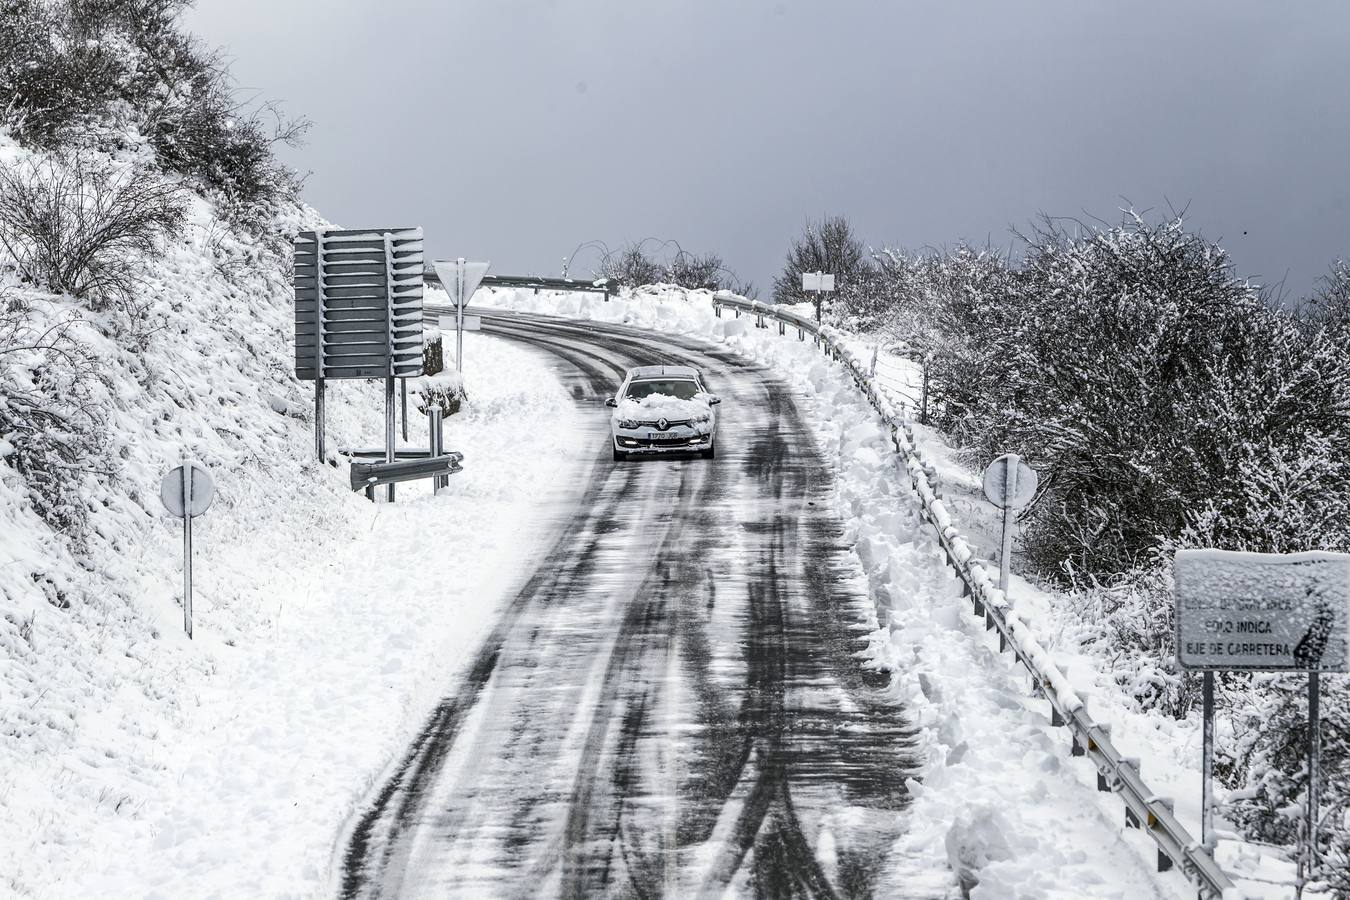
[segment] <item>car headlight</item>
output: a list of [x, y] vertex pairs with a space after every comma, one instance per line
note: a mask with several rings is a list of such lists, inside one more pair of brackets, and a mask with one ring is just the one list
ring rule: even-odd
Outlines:
[[618, 423], [619, 427], [626, 429], [634, 429], [638, 427], [638, 423], [634, 420], [622, 419]]
[[703, 412], [692, 417], [690, 421], [697, 424], [704, 424], [710, 422], [712, 417], [710, 412]]

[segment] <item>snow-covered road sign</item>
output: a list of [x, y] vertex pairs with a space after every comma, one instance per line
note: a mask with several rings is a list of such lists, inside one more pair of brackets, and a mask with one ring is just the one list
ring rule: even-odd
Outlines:
[[1350, 664], [1350, 555], [1321, 552], [1289, 554], [1246, 553], [1213, 549], [1177, 550], [1173, 568], [1178, 663], [1186, 669], [1345, 672]]
[[190, 640], [193, 634], [192, 613], [192, 519], [205, 513], [212, 503], [215, 491], [214, 482], [208, 470], [198, 463], [186, 461], [166, 474], [161, 483], [160, 490], [161, 500], [170, 514], [183, 520], [184, 560], [183, 564], [184, 580], [183, 608], [185, 632]]
[[444, 288], [450, 296], [451, 301], [457, 308], [466, 305], [481, 283], [491, 264], [486, 261], [474, 261], [459, 259], [448, 261], [433, 261], [433, 266]]
[[1033, 498], [1038, 485], [1038, 475], [1016, 454], [1004, 454], [992, 462], [986, 469], [983, 476], [983, 489], [987, 499], [1001, 509], [1009, 508], [1018, 509], [1025, 507]]
[[301, 380], [420, 376], [422, 369], [423, 240], [421, 228], [396, 229], [326, 230], [303, 232], [295, 238], [294, 283], [296, 302], [296, 374]]
[[803, 291], [830, 292], [835, 290], [835, 275], [831, 273], [816, 272], [812, 273], [803, 272], [802, 277], [802, 287]]
[[208, 470], [198, 463], [189, 461], [175, 468], [162, 479], [160, 490], [161, 499], [169, 514], [179, 518], [197, 517], [205, 513], [212, 503], [215, 490], [214, 481]]
[[[464, 315], [462, 325], [464, 331], [478, 331], [482, 330], [482, 317], [477, 315]], [[446, 316], [439, 317], [439, 329], [442, 331], [448, 331], [453, 330], [457, 327], [456, 322], [456, 317]]]
[[462, 372], [462, 339], [465, 323], [464, 309], [486, 274], [491, 264], [487, 261], [470, 261], [463, 258], [459, 258], [453, 261], [433, 261], [433, 266], [456, 311], [456, 369]]
[[1037, 474], [1015, 452], [999, 456], [986, 468], [983, 478], [984, 493], [990, 501], [1003, 510], [1001, 539], [999, 588], [1006, 592], [1009, 586], [1012, 545], [1016, 526], [1015, 511], [1028, 505], [1034, 496], [1038, 482]]

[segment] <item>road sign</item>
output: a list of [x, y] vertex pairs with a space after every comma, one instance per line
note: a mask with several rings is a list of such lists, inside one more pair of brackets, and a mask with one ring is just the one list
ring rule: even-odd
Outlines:
[[489, 261], [469, 261], [463, 258], [452, 261], [433, 261], [433, 266], [442, 285], [449, 294], [456, 311], [456, 358], [457, 370], [462, 371], [462, 336], [465, 329], [464, 320], [464, 308], [491, 266]]
[[1319, 552], [1291, 554], [1245, 553], [1212, 549], [1177, 550], [1173, 569], [1178, 663], [1186, 669], [1346, 672], [1350, 659], [1350, 555]]
[[442, 285], [450, 296], [453, 305], [461, 307], [467, 304], [490, 267], [490, 262], [460, 259], [448, 261], [433, 261], [433, 265]]
[[999, 588], [1006, 593], [1009, 584], [1012, 544], [1016, 525], [1015, 510], [1025, 507], [1034, 496], [1038, 481], [1036, 474], [1015, 452], [999, 456], [986, 468], [983, 478], [984, 493], [989, 500], [1003, 510], [1000, 558], [1000, 571]]
[[1038, 485], [1038, 476], [1017, 454], [1005, 454], [992, 462], [986, 469], [983, 476], [983, 488], [986, 498], [996, 506], [1002, 509], [1020, 509], [1026, 506], [1033, 498]]
[[828, 292], [835, 290], [835, 274], [821, 272], [809, 273], [803, 272], [802, 277], [802, 289], [805, 291]]
[[208, 471], [198, 463], [189, 461], [175, 468], [163, 478], [160, 488], [161, 500], [170, 514], [179, 518], [197, 517], [205, 513], [213, 501], [215, 489], [213, 478]]
[[296, 377], [307, 380], [338, 378], [408, 377], [421, 375], [423, 267], [422, 229], [404, 229], [324, 230], [303, 232], [295, 238], [294, 283], [296, 302]]
[[160, 485], [160, 498], [170, 514], [183, 520], [184, 560], [183, 564], [184, 580], [183, 608], [185, 632], [190, 640], [193, 632], [192, 617], [192, 519], [205, 513], [211, 505], [215, 490], [214, 482], [209, 472], [198, 463], [186, 461], [166, 475]]
[[[392, 462], [395, 445], [396, 400], [395, 379], [421, 375], [423, 363], [423, 248], [421, 227], [396, 229], [335, 230], [319, 229], [301, 233], [295, 238], [294, 283], [296, 302], [296, 376], [315, 381], [315, 455], [324, 460], [325, 409], [325, 380], [332, 378], [385, 378], [387, 458]], [[387, 500], [394, 500], [393, 484], [387, 488]]]
[[[482, 327], [482, 320], [481, 316], [473, 315], [464, 315], [462, 325], [464, 331], [481, 331]], [[447, 331], [455, 329], [457, 324], [457, 317], [443, 316], [439, 318], [439, 328], [443, 331]]]
[[1177, 658], [1183, 668], [1203, 672], [1202, 733], [1202, 842], [1211, 847], [1214, 841], [1212, 784], [1214, 717], [1214, 678], [1221, 671], [1304, 671], [1308, 673], [1308, 724], [1306, 736], [1307, 786], [1297, 872], [1300, 884], [1312, 879], [1317, 867], [1319, 826], [1321, 815], [1319, 796], [1321, 763], [1320, 676], [1322, 672], [1346, 672], [1350, 657], [1350, 554], [1319, 552], [1272, 554], [1205, 549], [1177, 550], [1173, 568]]

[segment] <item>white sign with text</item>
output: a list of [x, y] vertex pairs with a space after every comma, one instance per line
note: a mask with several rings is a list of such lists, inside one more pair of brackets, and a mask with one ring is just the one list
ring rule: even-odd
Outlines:
[[1271, 554], [1202, 549], [1176, 551], [1174, 565], [1174, 590], [1178, 662], [1186, 669], [1346, 672], [1350, 658], [1350, 555], [1325, 552]]

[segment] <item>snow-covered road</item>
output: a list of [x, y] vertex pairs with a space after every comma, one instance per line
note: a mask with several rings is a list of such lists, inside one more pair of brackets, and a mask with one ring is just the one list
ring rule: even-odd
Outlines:
[[[500, 316], [485, 319], [485, 330], [549, 351], [579, 406], [596, 456], [577, 512], [481, 647], [460, 683], [445, 685], [446, 698], [352, 827], [343, 875], [343, 896], [689, 896], [735, 894], [767, 896], [863, 896], [878, 888], [886, 852], [903, 826], [912, 731], [903, 712], [885, 699], [885, 679], [866, 672], [855, 655], [876, 622], [863, 579], [831, 510], [832, 477], [786, 384], [764, 367], [709, 344], [610, 326]], [[693, 363], [723, 399], [717, 458], [610, 462], [605, 400], [630, 365], [662, 363]], [[548, 452], [550, 437], [521, 422], [521, 437]]]

